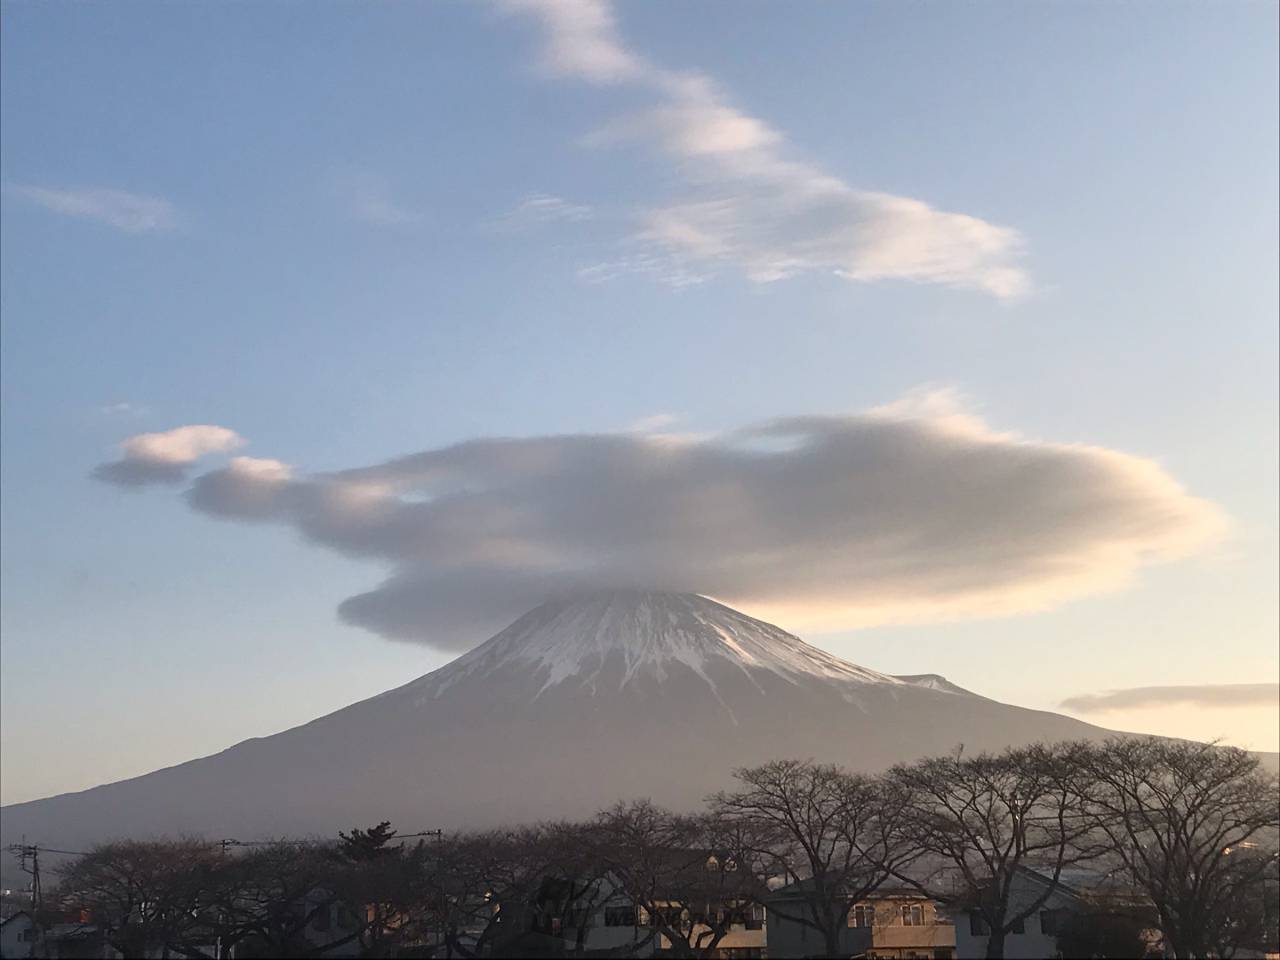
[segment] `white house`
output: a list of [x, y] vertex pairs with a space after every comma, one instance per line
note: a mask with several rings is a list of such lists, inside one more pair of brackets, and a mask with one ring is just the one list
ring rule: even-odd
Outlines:
[[[1041, 960], [1058, 956], [1057, 940], [1058, 926], [1064, 916], [1081, 908], [1080, 898], [1071, 888], [1059, 883], [1052, 891], [1043, 905], [1010, 931], [1005, 938], [1004, 955], [1007, 960]], [[957, 916], [955, 921], [956, 960], [985, 957], [990, 932], [979, 915], [971, 913]], [[1016, 914], [1040, 897], [1053, 885], [1051, 878], [1024, 867], [1015, 874], [1010, 901], [1010, 911]]]
[[0, 922], [0, 958], [26, 958], [32, 956], [36, 930], [32, 917], [25, 911], [19, 911]]

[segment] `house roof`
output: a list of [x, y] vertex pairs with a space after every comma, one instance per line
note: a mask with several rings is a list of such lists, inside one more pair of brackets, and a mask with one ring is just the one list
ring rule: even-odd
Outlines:
[[19, 917], [26, 917], [30, 920], [31, 916], [26, 910], [21, 910], [0, 921], [0, 927], [2, 927]]
[[[659, 881], [684, 888], [689, 892], [700, 890], [703, 895], [741, 892], [758, 887], [760, 883], [751, 869], [738, 865], [733, 854], [727, 851], [702, 848], [662, 848], [646, 850], [645, 854]], [[625, 848], [613, 848], [611, 852], [622, 859], [617, 863], [611, 863], [608, 852], [602, 859], [612, 873], [619, 874], [621, 865], [628, 862]]]
[[[886, 879], [870, 896], [877, 897], [910, 895], [926, 898], [919, 888], [938, 888], [946, 885], [946, 876], [957, 872], [955, 866], [948, 861], [932, 860], [919, 860]], [[776, 889], [771, 894], [772, 898], [785, 899], [800, 896], [814, 885], [812, 878], [806, 878]], [[1039, 885], [1046, 886], [1052, 882], [1050, 876], [1031, 867], [1021, 865], [1016, 868], [1018, 874]], [[1055, 889], [1068, 897], [1078, 899], [1080, 894], [1069, 882], [1064, 870]]]

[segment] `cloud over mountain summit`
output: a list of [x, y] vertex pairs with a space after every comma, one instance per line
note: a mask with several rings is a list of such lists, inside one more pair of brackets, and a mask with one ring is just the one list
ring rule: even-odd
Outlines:
[[599, 587], [701, 592], [793, 628], [830, 629], [1004, 615], [1043, 609], [1075, 596], [1122, 585], [1144, 563], [1182, 557], [1219, 534], [1224, 521], [1216, 507], [1190, 495], [1151, 460], [1099, 447], [1028, 440], [1002, 432], [934, 397], [857, 414], [776, 419], [717, 436], [632, 433], [476, 439], [340, 472], [305, 475], [276, 460], [242, 457], [197, 477], [185, 495], [194, 510], [233, 521], [284, 524], [319, 546], [385, 564], [391, 572], [381, 584], [342, 603], [342, 618], [390, 638], [455, 650], [467, 647], [550, 595]]

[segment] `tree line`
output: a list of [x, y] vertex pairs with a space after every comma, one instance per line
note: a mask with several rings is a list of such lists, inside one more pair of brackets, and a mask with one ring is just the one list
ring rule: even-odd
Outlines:
[[[1085, 922], [1064, 926], [1068, 955], [1141, 956], [1140, 930], [1156, 931], [1167, 957], [1229, 956], [1238, 949], [1274, 945], [1278, 918], [1273, 903], [1280, 821], [1280, 786], [1240, 749], [1151, 738], [1116, 738], [1103, 743], [1073, 742], [928, 758], [871, 777], [814, 761], [782, 760], [734, 771], [735, 787], [711, 796], [697, 813], [675, 813], [643, 800], [622, 802], [583, 822], [550, 822], [400, 843], [389, 823], [341, 834], [337, 841], [277, 841], [237, 850], [198, 838], [118, 841], [101, 845], [63, 867], [48, 901], [81, 914], [124, 956], [213, 957], [240, 953], [276, 957], [324, 956], [355, 943], [363, 956], [507, 955], [528, 931], [554, 934], [566, 952], [584, 953], [589, 930], [619, 898], [632, 906], [638, 948], [657, 940], [676, 957], [711, 957], [731, 928], [762, 907], [813, 932], [837, 956], [851, 907], [887, 885], [916, 889], [955, 916], [974, 915], [988, 932], [987, 957], [1003, 958], [1006, 939], [1084, 867], [1110, 891], [1087, 898]], [[1029, 868], [1045, 879], [1030, 892], [1017, 881]], [[771, 894], [785, 884], [792, 893], [784, 902]]]

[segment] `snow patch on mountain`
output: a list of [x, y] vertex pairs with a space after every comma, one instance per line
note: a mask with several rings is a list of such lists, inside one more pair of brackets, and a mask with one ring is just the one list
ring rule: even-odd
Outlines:
[[971, 697], [977, 697], [978, 695], [949, 681], [943, 676], [936, 674], [921, 674], [919, 675], [898, 675], [894, 678], [903, 683], [936, 691]]

